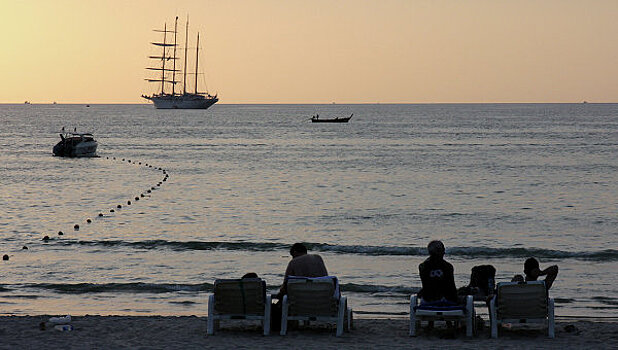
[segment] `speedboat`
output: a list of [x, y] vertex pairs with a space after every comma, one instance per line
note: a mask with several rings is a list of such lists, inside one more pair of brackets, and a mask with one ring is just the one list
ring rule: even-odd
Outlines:
[[98, 144], [91, 133], [64, 132], [64, 129], [63, 132], [59, 134], [62, 140], [53, 147], [53, 152], [55, 156], [70, 157], [95, 157]]

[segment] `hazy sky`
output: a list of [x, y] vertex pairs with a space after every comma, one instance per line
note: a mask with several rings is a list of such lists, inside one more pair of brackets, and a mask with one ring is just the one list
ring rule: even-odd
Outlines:
[[208, 91], [219, 94], [222, 103], [337, 103], [530, 102], [618, 102], [618, 0], [426, 0], [310, 0], [166, 0], [80, 0], [0, 0], [0, 30], [2, 34], [0, 62], [0, 102], [114, 103], [146, 103], [139, 95], [154, 92], [157, 88], [143, 80], [150, 74], [144, 68], [149, 65], [148, 55], [157, 53], [149, 43], [160, 38], [152, 29], [162, 28], [165, 21], [171, 26], [176, 15], [183, 21], [189, 15], [192, 42], [197, 29], [201, 34], [202, 59]]

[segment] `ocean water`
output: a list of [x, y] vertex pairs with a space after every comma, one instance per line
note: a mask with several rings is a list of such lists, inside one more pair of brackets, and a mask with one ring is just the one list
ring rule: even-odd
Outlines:
[[[441, 238], [447, 249], [446, 259], [454, 265], [457, 287], [467, 285], [473, 265], [492, 264], [497, 268], [497, 281], [506, 281], [523, 270], [523, 261], [530, 256], [538, 257], [542, 267], [557, 263], [561, 270], [550, 294], [556, 299], [557, 316], [618, 317], [618, 104], [459, 104], [389, 105], [216, 105], [206, 111], [162, 111], [147, 105], [34, 105], [0, 105], [0, 254], [9, 254], [10, 260], [1, 262], [0, 283], [1, 314], [207, 315], [207, 297], [216, 278], [235, 278], [253, 270], [266, 280], [272, 292], [280, 285], [292, 242], [306, 242], [311, 252], [322, 255], [331, 274], [338, 276], [353, 308], [363, 317], [407, 316], [409, 296], [419, 290], [418, 264], [424, 260], [428, 241]], [[61, 127], [93, 132], [99, 143], [99, 158], [67, 159], [51, 156]], [[308, 118], [317, 112], [323, 117], [355, 115], [349, 124], [312, 124]]]

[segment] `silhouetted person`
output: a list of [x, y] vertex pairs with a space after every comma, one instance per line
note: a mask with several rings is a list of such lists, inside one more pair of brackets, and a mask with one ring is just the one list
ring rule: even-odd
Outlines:
[[292, 260], [288, 263], [284, 277], [284, 281], [279, 292], [278, 297], [281, 298], [286, 294], [287, 288], [287, 280], [289, 276], [306, 277], [321, 277], [328, 276], [328, 272], [321, 256], [314, 254], [307, 254], [307, 248], [301, 243], [295, 243], [290, 250], [290, 255], [292, 256]]
[[255, 278], [259, 278], [257, 274], [258, 273], [250, 272], [248, 273], [247, 273], [240, 278], [243, 279], [248, 279]]
[[550, 266], [543, 270], [541, 270], [538, 260], [532, 257], [530, 257], [525, 261], [524, 265], [524, 269], [525, 279], [522, 275], [517, 275], [513, 277], [512, 281], [519, 282], [523, 280], [528, 281], [537, 281], [539, 276], [546, 276], [544, 281], [547, 290], [549, 290], [557, 276], [559, 269], [557, 265]]
[[279, 300], [277, 303], [273, 304], [271, 314], [271, 328], [274, 330], [279, 330], [281, 325], [281, 305], [283, 296], [287, 294], [287, 281], [289, 276], [302, 277], [320, 277], [329, 276], [323, 260], [318, 254], [307, 254], [307, 248], [301, 243], [294, 243], [290, 249], [290, 254], [292, 258], [288, 264], [285, 273], [283, 283], [278, 294], [274, 298]]
[[447, 301], [457, 303], [457, 292], [454, 280], [454, 269], [452, 265], [444, 260], [445, 248], [441, 241], [434, 240], [430, 242], [427, 248], [429, 256], [424, 262], [419, 265], [419, 272], [422, 284], [422, 288], [418, 294], [422, 302]]

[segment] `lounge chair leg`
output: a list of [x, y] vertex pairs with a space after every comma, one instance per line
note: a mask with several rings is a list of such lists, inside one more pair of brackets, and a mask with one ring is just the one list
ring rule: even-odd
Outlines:
[[347, 319], [346, 321], [347, 329], [348, 332], [352, 330], [353, 328], [353, 310], [350, 308], [348, 308], [346, 313]]
[[207, 329], [207, 334], [209, 335], [213, 335], [214, 333], [214, 295], [209, 295], [208, 308]]
[[338, 318], [337, 323], [337, 327], [336, 336], [338, 337], [342, 335], [343, 334], [344, 326], [344, 321], [345, 315], [347, 311], [347, 297], [343, 296], [341, 296], [339, 302]]
[[551, 338], [555, 338], [555, 327], [554, 306], [554, 299], [550, 297], [548, 304], [548, 337]]
[[494, 296], [495, 297], [491, 299], [490, 304], [490, 313], [491, 333], [491, 337], [493, 338], [497, 338], [498, 336], [497, 323], [497, 315], [495, 301], [496, 303], [496, 297]]
[[283, 298], [282, 303], [281, 327], [280, 334], [281, 335], [286, 335], [287, 331], [288, 316], [289, 308], [288, 301], [288, 297], [286, 294]]
[[473, 298], [472, 294], [467, 296], [466, 311], [466, 336], [468, 337], [472, 337], [473, 335], [474, 319], [474, 307]]
[[414, 307], [416, 306], [417, 302], [417, 297], [416, 295], [412, 295], [410, 299], [410, 319], [409, 332], [409, 336], [414, 337], [416, 336], [416, 320]]
[[272, 296], [267, 294], [266, 298], [264, 314], [263, 327], [263, 334], [265, 335], [269, 335], [270, 331], [271, 316], [272, 302]]

